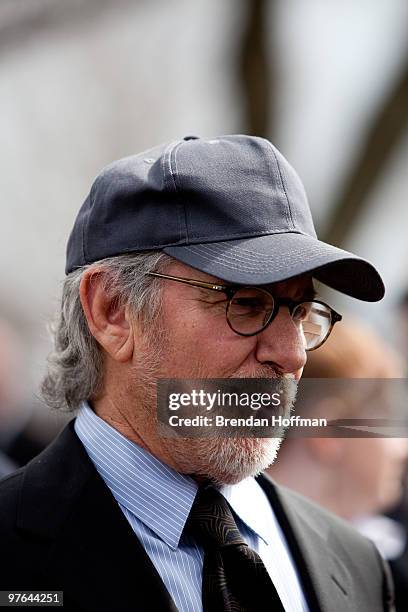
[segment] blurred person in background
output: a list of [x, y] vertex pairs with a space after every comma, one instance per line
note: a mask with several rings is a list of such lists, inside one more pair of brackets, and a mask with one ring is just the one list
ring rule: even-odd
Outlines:
[[[394, 579], [397, 596], [400, 593], [405, 593], [406, 608], [408, 608], [408, 538], [402, 555], [390, 563], [393, 569]], [[399, 302], [398, 322], [400, 326], [401, 332], [399, 337], [400, 343], [400, 348], [405, 358], [405, 378], [408, 374], [408, 291], [406, 288]], [[387, 516], [394, 521], [401, 525], [405, 532], [408, 533], [408, 462], [405, 467], [405, 471], [403, 479], [403, 492], [400, 500], [398, 504], [387, 512]]]
[[[407, 534], [404, 526], [381, 514], [394, 506], [401, 499], [403, 478], [408, 456], [408, 439], [395, 437], [353, 437], [360, 435], [351, 431], [349, 435], [343, 431], [338, 437], [290, 437], [283, 443], [278, 460], [268, 471], [274, 479], [304, 495], [350, 522], [362, 533], [374, 541], [384, 558], [390, 562], [396, 585], [396, 598], [397, 610], [406, 610], [408, 605], [408, 573]], [[353, 419], [398, 419], [400, 407], [391, 403], [397, 396], [392, 393], [393, 379], [402, 379], [406, 371], [405, 361], [372, 330], [356, 320], [345, 322], [335, 330], [329, 343], [309, 355], [304, 371], [305, 384], [305, 392], [298, 397], [296, 413], [331, 419], [347, 419], [353, 426]], [[341, 379], [336, 386], [328, 385], [318, 379]]]
[[0, 475], [5, 475], [28, 461], [36, 455], [43, 449], [43, 445], [32, 436], [26, 429], [32, 410], [25, 393], [26, 384], [23, 378], [23, 356], [21, 342], [17, 334], [9, 323], [0, 319]]
[[406, 289], [403, 294], [399, 302], [399, 320], [402, 327], [402, 344], [401, 349], [405, 355], [408, 361], [408, 289]]
[[177, 610], [192, 612], [250, 611], [299, 612], [388, 611], [394, 609], [389, 570], [372, 543], [349, 526], [295, 494], [277, 487], [262, 471], [275, 459], [282, 437], [163, 437], [157, 427], [157, 383], [158, 379], [263, 378], [270, 384], [274, 380], [284, 387], [300, 379], [308, 351], [324, 344], [341, 316], [315, 296], [313, 277], [348, 295], [367, 301], [379, 301], [385, 293], [381, 277], [369, 262], [317, 239], [303, 186], [292, 166], [268, 140], [251, 136], [233, 135], [214, 138], [188, 137], [112, 163], [97, 178], [76, 219], [67, 247], [66, 278], [43, 394], [49, 406], [77, 414], [55, 441], [32, 462], [0, 483], [0, 542], [8, 562], [0, 573], [0, 588], [64, 590], [64, 609]]
[[8, 474], [15, 470], [18, 466], [11, 460], [1, 451], [0, 452], [0, 478], [7, 475]]

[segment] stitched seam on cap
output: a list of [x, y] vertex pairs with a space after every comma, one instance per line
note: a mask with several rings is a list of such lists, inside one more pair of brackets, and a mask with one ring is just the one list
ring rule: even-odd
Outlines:
[[[191, 252], [204, 257], [207, 258], [207, 255], [214, 259], [222, 259], [230, 261], [232, 263], [239, 261], [247, 265], [252, 265], [252, 263], [262, 263], [261, 258], [254, 261], [250, 261], [245, 254], [240, 255], [235, 250], [233, 256], [226, 253], [216, 253], [210, 248], [205, 251], [188, 246], [190, 247], [184, 247]], [[267, 256], [263, 256], [264, 263], [270, 264], [271, 262], [280, 261], [287, 261], [288, 257], [287, 253], [274, 253]], [[310, 253], [310, 249], [307, 247], [298, 250], [291, 255], [295, 258], [306, 253]], [[320, 253], [324, 254], [323, 249]]]
[[[216, 263], [216, 265], [227, 269], [245, 272], [249, 272], [280, 271], [293, 267], [302, 262], [307, 264], [307, 259], [303, 256], [310, 251], [307, 249], [301, 251], [288, 263], [288, 259], [286, 255], [282, 256], [278, 261], [274, 256], [268, 265], [259, 263], [256, 266], [248, 265], [248, 262], [244, 263], [240, 263], [239, 268], [237, 265], [237, 261], [231, 260], [231, 265], [225, 262], [225, 258], [221, 261], [213, 257], [206, 257], [202, 252], [197, 253], [192, 249], [188, 247], [185, 248], [194, 254], [195, 254], [200, 256], [203, 260], [211, 262], [212, 264]], [[316, 267], [318, 267], [323, 264], [318, 263]], [[312, 263], [313, 269], [316, 264]]]
[[[194, 251], [196, 254], [205, 253], [216, 257], [220, 257], [232, 261], [242, 261], [246, 264], [250, 264], [253, 262], [248, 261], [251, 257], [254, 261], [254, 263], [263, 262], [261, 261], [270, 262], [272, 257], [273, 260], [282, 258], [282, 256], [278, 254], [269, 255], [265, 254], [257, 254], [246, 251], [241, 251], [238, 249], [234, 249], [233, 256], [221, 251], [215, 252], [213, 248], [210, 247], [206, 249], [200, 248], [195, 248]], [[306, 246], [301, 249], [297, 249], [295, 253], [304, 253], [309, 250], [310, 246]], [[324, 254], [328, 252], [323, 248], [314, 251], [315, 256], [320, 253]], [[286, 253], [283, 257], [287, 257]]]
[[272, 144], [268, 140], [264, 139], [269, 145], [271, 149], [275, 159], [278, 170], [280, 180], [282, 188], [286, 198], [287, 203], [287, 207], [286, 216], [288, 222], [292, 229], [295, 229], [295, 225], [293, 220], [292, 213], [288, 196], [284, 182], [279, 163], [275, 150]]
[[[223, 252], [214, 253], [214, 251], [211, 247], [207, 247], [207, 249], [188, 247], [188, 250], [193, 251], [198, 255], [206, 253], [213, 257], [223, 258], [232, 262], [241, 261], [246, 265], [256, 264], [264, 262], [269, 264], [272, 261], [287, 259], [287, 254], [279, 254], [275, 253], [271, 255], [260, 254], [258, 257], [253, 253], [247, 252], [239, 253], [238, 249], [235, 249], [233, 255]], [[293, 255], [295, 258], [302, 254], [310, 252], [310, 247], [307, 245], [300, 249], [297, 249]], [[326, 249], [321, 248], [318, 250], [314, 251], [313, 255], [318, 256], [318, 255], [327, 253]], [[255, 262], [248, 261], [248, 255], [252, 256]]]
[[[168, 159], [168, 163], [170, 175], [171, 177], [175, 192], [179, 193], [179, 190], [177, 185], [176, 176], [174, 172], [173, 171], [172, 162], [172, 158], [173, 154], [175, 156], [178, 148], [180, 147], [183, 142], [184, 141], [177, 141], [171, 148], [169, 151]], [[177, 168], [175, 168], [175, 171], [177, 171]]]
[[[279, 255], [274, 255], [269, 257], [269, 259], [265, 258], [257, 260], [251, 261], [248, 260], [247, 257], [236, 254], [232, 257], [223, 255], [222, 253], [221, 257], [232, 264], [237, 263], [242, 263], [245, 267], [256, 269], [259, 265], [266, 266], [275, 265], [276, 262], [287, 261], [287, 254], [278, 256]], [[303, 259], [303, 255], [307, 253], [307, 249], [303, 249], [292, 255], [291, 262], [299, 259], [299, 258]], [[213, 254], [209, 253], [208, 255], [214, 256]], [[201, 252], [204, 257], [207, 256]], [[199, 252], [195, 254], [201, 254]]]
[[85, 251], [85, 224], [87, 227], [89, 218], [89, 216], [87, 220], [83, 225], [81, 234], [82, 236], [82, 252], [83, 264], [87, 263], [86, 262]]
[[[296, 235], [301, 235], [312, 238], [309, 234], [300, 231], [296, 229], [294, 230], [285, 230], [283, 231], [276, 228], [269, 228], [261, 232], [260, 231], [245, 233], [240, 232], [238, 233], [233, 233], [211, 236], [196, 236], [194, 241], [191, 241], [190, 244], [215, 244], [228, 242], [232, 242], [236, 240], [259, 238], [265, 236], [276, 236], [285, 234]], [[175, 242], [170, 244], [175, 246]]]
[[[203, 249], [203, 252], [208, 252], [218, 254], [225, 257], [230, 258], [229, 252], [222, 249], [221, 245], [214, 243], [201, 243], [200, 246], [190, 245], [195, 247], [196, 253]], [[246, 257], [251, 257], [258, 261], [263, 258], [270, 259], [271, 255], [249, 250], [240, 246], [235, 246], [233, 250], [234, 254], [231, 259], [235, 259], [240, 253]], [[325, 246], [318, 244], [314, 244], [314, 253], [327, 253], [327, 249]], [[338, 254], [343, 256], [348, 253], [333, 246], [333, 253], [337, 252]], [[306, 249], [310, 249], [310, 245], [305, 245], [300, 249], [296, 246], [296, 252], [303, 251]], [[273, 258], [279, 255], [273, 254]], [[352, 259], [354, 259], [353, 255]]]
[[[170, 176], [171, 180], [175, 193], [178, 193], [178, 191], [174, 176], [173, 175], [171, 164], [171, 156], [174, 150], [183, 143], [181, 141], [174, 141], [168, 145], [163, 156], [162, 167], [164, 182], [166, 188], [168, 183], [167, 179], [166, 168], [166, 163], [167, 163]], [[182, 228], [182, 221], [178, 204], [176, 208], [177, 214], [179, 240], [183, 239]]]
[[82, 265], [87, 264], [88, 260], [85, 245], [86, 244], [85, 237], [88, 233], [88, 229], [92, 208], [94, 204], [94, 196], [95, 186], [96, 180], [91, 188], [89, 196], [89, 213], [84, 224], [82, 228], [82, 249], [83, 261]]
[[176, 146], [179, 141], [173, 141], [167, 146], [163, 154], [161, 162], [163, 176], [165, 187], [168, 183], [167, 178], [166, 165], [168, 166], [169, 172], [171, 176], [170, 158], [171, 152], [175, 146]]
[[[185, 236], [188, 244], [190, 243], [190, 239], [188, 227], [187, 217], [187, 213], [185, 204], [183, 200], [181, 200], [181, 205], [183, 209], [184, 217]], [[176, 175], [173, 178], [173, 179], [175, 186], [177, 192], [180, 193], [178, 189], [177, 182], [176, 178], [178, 170], [177, 165], [177, 154], [183, 142], [180, 142], [178, 146], [174, 148], [174, 163]]]
[[194, 237], [194, 241], [192, 240], [189, 244], [199, 244], [207, 242], [208, 243], [222, 242], [231, 240], [249, 238], [254, 238], [269, 235], [276, 235], [286, 233], [291, 233], [302, 234], [307, 236], [309, 235], [304, 233], [296, 230], [293, 232], [290, 230], [281, 231], [276, 227], [270, 227], [265, 230], [261, 231], [258, 230], [246, 233], [240, 232], [235, 233], [233, 232], [228, 232], [228, 234], [224, 234], [212, 236], [202, 236], [195, 234]]

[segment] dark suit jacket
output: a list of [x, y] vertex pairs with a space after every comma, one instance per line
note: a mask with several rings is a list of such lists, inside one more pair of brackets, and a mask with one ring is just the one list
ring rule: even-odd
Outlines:
[[[98, 474], [74, 431], [72, 421], [52, 444], [26, 466], [0, 482], [0, 590], [64, 590], [64, 610], [168, 611], [176, 609], [157, 572], [112, 495]], [[269, 478], [262, 476], [259, 481], [269, 498], [290, 547], [311, 612], [378, 612], [392, 609], [389, 574], [374, 546], [345, 523], [294, 493], [277, 486]]]

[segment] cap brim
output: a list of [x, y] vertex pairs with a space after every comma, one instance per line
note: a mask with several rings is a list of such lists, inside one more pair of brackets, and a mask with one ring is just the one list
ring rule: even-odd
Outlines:
[[371, 302], [381, 300], [385, 292], [384, 284], [378, 272], [371, 263], [348, 252], [318, 240], [308, 235], [290, 232], [226, 241], [164, 247], [163, 252], [192, 267], [228, 282], [247, 285], [261, 285], [283, 281], [299, 275], [312, 272], [313, 277], [334, 289], [358, 299]]

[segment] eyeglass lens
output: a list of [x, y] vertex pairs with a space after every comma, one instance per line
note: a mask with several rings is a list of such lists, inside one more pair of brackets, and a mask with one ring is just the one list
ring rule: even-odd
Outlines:
[[[274, 299], [269, 293], [260, 288], [242, 288], [237, 291], [229, 302], [227, 313], [227, 318], [231, 328], [239, 334], [250, 335], [261, 331], [271, 319], [274, 307]], [[331, 308], [318, 302], [308, 301], [297, 305], [292, 314], [293, 321], [298, 324], [304, 341], [305, 348], [310, 351], [324, 342], [331, 330]]]

